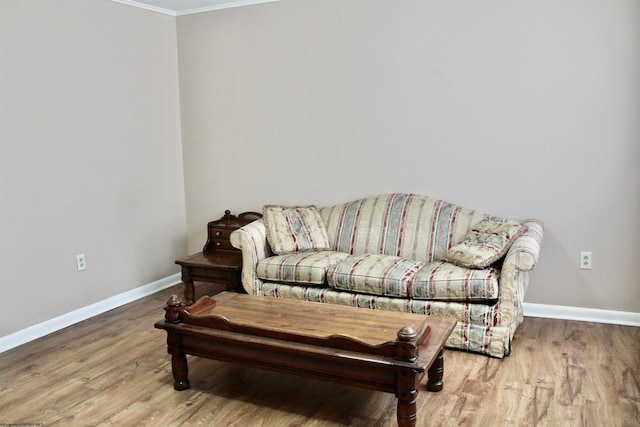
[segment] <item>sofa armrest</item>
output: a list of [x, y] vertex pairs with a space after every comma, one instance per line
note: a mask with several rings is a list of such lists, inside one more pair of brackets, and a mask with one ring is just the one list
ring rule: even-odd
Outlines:
[[231, 245], [242, 251], [242, 273], [241, 275], [243, 288], [250, 295], [260, 295], [261, 291], [262, 281], [256, 276], [256, 268], [259, 261], [273, 255], [266, 238], [266, 230], [263, 220], [259, 219], [232, 232], [230, 238]]
[[[518, 326], [523, 320], [523, 308], [524, 298], [529, 282], [529, 272], [538, 262], [543, 235], [543, 224], [536, 220], [528, 220], [524, 222], [528, 229], [514, 241], [506, 255], [501, 268], [499, 298], [500, 302], [500, 324], [510, 329], [509, 339]], [[509, 342], [505, 340], [505, 347], [509, 348]]]
[[524, 222], [527, 227], [526, 231], [514, 241], [506, 255], [504, 261], [504, 265], [513, 266], [518, 271], [531, 271], [538, 261], [543, 237], [544, 228], [542, 222], [531, 219]]

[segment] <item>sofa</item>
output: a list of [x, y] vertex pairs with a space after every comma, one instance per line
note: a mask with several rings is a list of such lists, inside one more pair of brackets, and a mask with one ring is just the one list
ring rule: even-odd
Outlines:
[[510, 354], [515, 331], [523, 320], [523, 299], [529, 284], [529, 273], [537, 264], [543, 236], [543, 224], [534, 218], [521, 221], [497, 217], [422, 195], [394, 193], [374, 196], [326, 207], [266, 205], [263, 210], [263, 218], [234, 231], [230, 236], [231, 244], [242, 251], [242, 285], [247, 294], [337, 304], [364, 308], [408, 312], [453, 318], [458, 322], [446, 346], [501, 358]]

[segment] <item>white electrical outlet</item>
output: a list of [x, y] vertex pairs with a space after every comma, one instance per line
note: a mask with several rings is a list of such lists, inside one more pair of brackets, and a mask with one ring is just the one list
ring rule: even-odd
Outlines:
[[86, 269], [87, 268], [86, 263], [85, 255], [83, 254], [79, 254], [76, 256], [77, 270], [78, 271], [82, 271]]
[[592, 252], [580, 252], [580, 269], [583, 269], [588, 270], [592, 269]]

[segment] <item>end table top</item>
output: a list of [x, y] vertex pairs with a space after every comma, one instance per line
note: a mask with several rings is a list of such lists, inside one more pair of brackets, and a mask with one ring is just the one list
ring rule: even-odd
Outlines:
[[198, 252], [182, 258], [177, 259], [175, 263], [185, 267], [221, 268], [234, 269], [240, 269], [242, 264], [242, 257], [241, 252], [229, 251], [213, 251], [202, 252]]

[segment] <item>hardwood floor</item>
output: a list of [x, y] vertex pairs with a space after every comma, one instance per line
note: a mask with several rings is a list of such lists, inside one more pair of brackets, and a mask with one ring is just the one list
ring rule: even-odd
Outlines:
[[[177, 286], [78, 324], [0, 355], [0, 424], [29, 423], [51, 426], [305, 426], [395, 426], [396, 399], [393, 395], [279, 374], [193, 357], [189, 359], [191, 389], [179, 392], [173, 390], [169, 356], [166, 352], [166, 332], [153, 329], [153, 323], [163, 317], [162, 307], [170, 294], [182, 292]], [[444, 391], [431, 394], [422, 388], [418, 399], [418, 425], [426, 426], [640, 426], [640, 328], [547, 319], [526, 318], [515, 339], [513, 355], [502, 360], [451, 350], [445, 352]], [[212, 285], [198, 284], [197, 290], [211, 294], [217, 291]]]

